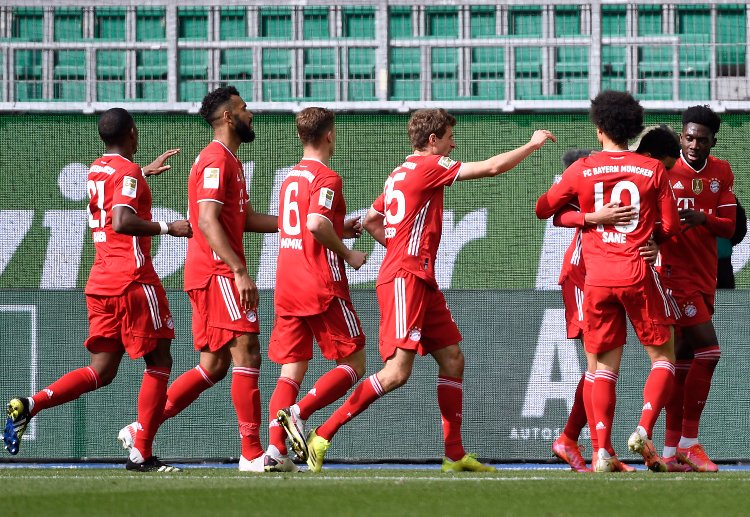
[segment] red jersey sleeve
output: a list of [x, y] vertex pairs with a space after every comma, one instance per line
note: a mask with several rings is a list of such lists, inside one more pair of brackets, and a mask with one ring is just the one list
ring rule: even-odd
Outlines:
[[551, 188], [537, 200], [535, 212], [538, 218], [543, 219], [547, 219], [551, 217], [568, 203], [578, 196], [576, 188], [577, 182], [577, 175], [575, 170], [571, 167], [566, 170], [561, 177], [559, 182], [553, 184]]
[[139, 194], [144, 188], [145, 179], [142, 174], [140, 168], [135, 166], [126, 168], [114, 178], [115, 185], [112, 197], [112, 209], [118, 206], [127, 206], [137, 213], [137, 209], [138, 205], [137, 200]]
[[433, 188], [449, 186], [454, 184], [458, 177], [462, 163], [451, 159], [447, 156], [433, 156], [429, 162], [429, 166], [423, 169], [425, 177], [425, 187], [429, 189]]
[[385, 194], [381, 193], [372, 203], [371, 208], [380, 214], [384, 216], [385, 214], [385, 205], [384, 207], [385, 199]]
[[579, 206], [573, 203], [569, 203], [557, 212], [555, 214], [553, 218], [553, 224], [558, 227], [579, 228], [583, 228], [585, 225], [585, 214], [581, 212]]
[[660, 215], [655, 226], [656, 232], [655, 241], [660, 242], [665, 238], [680, 232], [680, 220], [675, 197], [667, 177], [666, 170], [660, 163], [655, 172], [659, 175], [658, 182], [658, 203]]
[[211, 155], [202, 161], [200, 169], [197, 171], [196, 186], [196, 201], [199, 203], [203, 201], [216, 201], [224, 204], [226, 199], [227, 187], [229, 185], [231, 170], [227, 165], [225, 157], [217, 155]]
[[316, 179], [310, 191], [309, 209], [308, 214], [318, 214], [325, 217], [332, 222], [336, 219], [335, 212], [343, 199], [342, 180], [338, 175], [327, 175]]
[[733, 190], [733, 173], [727, 163], [727, 169], [726, 173], [727, 179], [721, 183], [721, 189], [717, 206], [716, 214], [706, 214], [706, 220], [705, 225], [715, 236], [730, 239], [734, 233], [736, 225], [736, 199]]

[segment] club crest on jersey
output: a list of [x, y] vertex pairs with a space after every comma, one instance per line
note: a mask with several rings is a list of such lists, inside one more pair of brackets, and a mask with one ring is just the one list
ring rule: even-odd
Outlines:
[[696, 306], [692, 303], [688, 303], [685, 307], [683, 312], [686, 316], [691, 318], [697, 315], [697, 310]]
[[420, 329], [415, 327], [416, 328], [412, 328], [409, 332], [409, 340], [417, 342], [421, 340], [421, 331]]
[[334, 191], [330, 189], [323, 187], [325, 188], [321, 188], [318, 202], [320, 206], [330, 209], [331, 210], [334, 198]]
[[135, 198], [137, 191], [137, 179], [127, 176], [123, 178], [122, 195], [128, 197]]
[[710, 191], [715, 194], [719, 192], [720, 188], [720, 183], [718, 179], [714, 178], [712, 178], [709, 185]]
[[702, 179], [697, 178], [692, 180], [692, 189], [695, 194], [698, 195], [703, 191], [703, 183]]
[[451, 159], [447, 156], [443, 156], [438, 160], [438, 164], [447, 169], [451, 167], [452, 165], [456, 163], [455, 161]]
[[246, 313], [246, 318], [249, 322], [254, 323], [257, 321], [257, 314], [255, 310], [248, 310]]
[[166, 324], [167, 328], [172, 329], [174, 329], [175, 326], [174, 321], [171, 315], [166, 318]]
[[208, 167], [204, 169], [203, 188], [212, 189], [219, 189], [220, 168]]

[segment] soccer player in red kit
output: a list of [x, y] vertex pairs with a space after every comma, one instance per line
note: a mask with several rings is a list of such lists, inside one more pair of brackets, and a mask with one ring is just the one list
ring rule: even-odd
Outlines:
[[637, 216], [628, 223], [611, 226], [602, 225], [583, 228], [583, 255], [587, 266], [584, 290], [584, 347], [598, 357], [592, 396], [599, 450], [595, 471], [614, 471], [619, 463], [611, 443], [611, 431], [615, 405], [615, 387], [626, 336], [626, 314], [652, 360], [652, 369], [644, 389], [644, 407], [639, 424], [628, 443], [630, 449], [641, 454], [650, 470], [666, 471], [666, 465], [656, 453], [651, 438], [653, 427], [666, 400], [674, 375], [674, 356], [670, 325], [674, 316], [660, 285], [655, 270], [642, 259], [639, 250], [657, 230], [657, 221], [662, 223], [658, 229], [663, 237], [677, 232], [679, 219], [663, 165], [655, 159], [635, 154], [627, 149], [627, 141], [642, 131], [643, 109], [629, 93], [604, 91], [593, 100], [590, 114], [603, 150], [574, 164], [563, 173], [561, 180], [537, 200], [536, 213], [539, 218], [549, 218], [576, 197], [583, 213], [590, 213], [609, 202], [632, 206]]
[[717, 254], [716, 237], [731, 237], [735, 229], [736, 200], [733, 194], [733, 174], [729, 164], [710, 155], [720, 124], [720, 118], [707, 106], [692, 106], [682, 114], [681, 157], [669, 173], [669, 180], [675, 195], [683, 224], [680, 232], [662, 245], [660, 273], [665, 286], [670, 289], [682, 312], [682, 317], [677, 323], [676, 349], [677, 353], [675, 385], [667, 410], [664, 457], [676, 459], [696, 471], [717, 471], [718, 467], [710, 459], [698, 440], [699, 421], [709, 393], [713, 373], [720, 358], [720, 350], [716, 333], [711, 320], [713, 312], [716, 286]]
[[435, 262], [442, 231], [444, 189], [457, 181], [496, 176], [513, 168], [554, 136], [547, 130], [535, 131], [530, 141], [518, 148], [480, 162], [457, 163], [448, 156], [454, 148], [453, 129], [457, 120], [443, 109], [417, 110], [409, 119], [408, 132], [414, 152], [390, 174], [385, 183], [384, 192], [374, 202], [363, 225], [387, 250], [376, 284], [378, 302], [381, 309], [380, 330], [380, 353], [386, 365], [357, 386], [349, 398], [325, 423], [309, 434], [307, 442], [307, 462], [313, 472], [320, 471], [331, 439], [340, 427], [363, 411], [377, 399], [406, 383], [411, 373], [416, 354], [431, 354], [438, 364], [437, 398], [442, 418], [445, 446], [444, 471], [494, 471], [494, 467], [484, 465], [463, 449], [461, 434], [464, 356], [459, 346], [461, 335], [435, 279]]
[[146, 366], [138, 399], [138, 434], [126, 464], [128, 470], [143, 472], [172, 472], [180, 470], [160, 461], [152, 452], [153, 440], [161, 421], [172, 362], [169, 345], [174, 337], [174, 324], [163, 287], [154, 269], [151, 258], [151, 236], [165, 234], [181, 237], [192, 237], [191, 223], [182, 219], [171, 223], [151, 221], [152, 194], [144, 176], [161, 173], [171, 167], [164, 165], [165, 160], [180, 151], [176, 149], [165, 152], [149, 166], [143, 169], [131, 161], [137, 149], [138, 133], [132, 116], [124, 109], [114, 108], [102, 113], [98, 123], [98, 132], [106, 147], [106, 153], [92, 164], [88, 172], [89, 219], [96, 255], [85, 290], [89, 321], [89, 335], [85, 344], [92, 358], [89, 365], [66, 374], [32, 397], [12, 399], [8, 405], [8, 418], [4, 434], [6, 449], [12, 454], [17, 454], [21, 437], [30, 419], [41, 411], [75, 400], [83, 394], [108, 385], [116, 375], [124, 352], [133, 359], [144, 358]]
[[[344, 262], [357, 270], [366, 262], [366, 253], [346, 247], [341, 239], [360, 236], [362, 228], [358, 218], [345, 221], [346, 210], [341, 177], [328, 166], [334, 152], [336, 137], [334, 112], [323, 108], [311, 107], [303, 110], [296, 117], [297, 131], [303, 146], [303, 159], [289, 172], [280, 189], [279, 216], [280, 247], [278, 257], [275, 296], [276, 318], [269, 345], [269, 359], [282, 365], [279, 379], [269, 403], [269, 446], [266, 452], [266, 469], [270, 471], [296, 471], [296, 467], [286, 455], [285, 437], [288, 433], [293, 444], [302, 444], [305, 439], [304, 422], [316, 411], [341, 398], [361, 377], [365, 370], [365, 338], [361, 324], [352, 305]], [[325, 358], [336, 362], [337, 366], [319, 378], [308, 394], [295, 404], [300, 386], [313, 355], [313, 337]], [[304, 458], [304, 448], [297, 445], [298, 451]]]
[[[223, 379], [233, 362], [231, 395], [237, 416], [242, 447], [239, 470], [253, 472], [263, 472], [264, 451], [260, 442], [261, 409], [258, 378], [261, 359], [259, 350], [258, 293], [256, 285], [248, 274], [242, 241], [244, 232], [277, 232], [277, 216], [255, 213], [249, 199], [245, 176], [237, 153], [241, 144], [252, 142], [255, 137], [252, 125], [252, 114], [234, 86], [217, 88], [203, 99], [199, 114], [213, 127], [214, 139], [199, 155], [191, 169], [188, 181], [189, 220], [198, 230], [188, 246], [184, 276], [184, 286], [192, 306], [192, 327], [195, 347], [200, 353], [199, 364], [176, 379], [169, 387], [164, 414], [165, 420], [178, 414], [207, 389]], [[132, 440], [133, 426], [125, 426], [118, 436], [126, 447]]]

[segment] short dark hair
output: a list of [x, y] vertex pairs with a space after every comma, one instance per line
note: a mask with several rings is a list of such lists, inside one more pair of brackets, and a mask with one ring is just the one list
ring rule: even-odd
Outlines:
[[112, 108], [101, 114], [98, 123], [98, 134], [107, 147], [123, 143], [130, 132], [135, 126], [134, 120], [129, 112], [122, 108]]
[[314, 107], [310, 107], [304, 109], [296, 115], [296, 125], [299, 137], [303, 145], [313, 144], [321, 140], [326, 133], [334, 128], [335, 116], [334, 112], [326, 108]]
[[561, 157], [561, 161], [563, 165], [566, 169], [572, 165], [575, 162], [581, 158], [589, 156], [592, 152], [592, 149], [576, 148], [571, 148], [566, 151]]
[[633, 150], [638, 153], [643, 154], [647, 153], [652, 157], [660, 160], [666, 157], [679, 158], [681, 148], [677, 134], [668, 125], [662, 124], [662, 125], [650, 127], [645, 130], [641, 136], [639, 141]]
[[207, 121], [211, 126], [219, 118], [218, 114], [219, 110], [224, 111], [232, 96], [241, 96], [236, 87], [229, 85], [217, 89], [207, 94], [203, 99], [199, 113], [201, 117]]
[[443, 137], [448, 128], [456, 125], [456, 119], [445, 110], [440, 107], [435, 109], [423, 109], [415, 111], [410, 118], [408, 125], [408, 132], [411, 144], [414, 149], [421, 150], [425, 149], [429, 141], [429, 135], [434, 134], [439, 138]]
[[682, 119], [683, 129], [688, 123], [693, 123], [705, 126], [707, 126], [714, 136], [718, 133], [721, 121], [719, 116], [707, 105], [698, 105], [689, 107], [683, 112]]
[[622, 145], [639, 134], [643, 129], [643, 119], [644, 109], [640, 104], [630, 93], [610, 90], [606, 90], [597, 95], [590, 108], [590, 119], [596, 126], [616, 144]]

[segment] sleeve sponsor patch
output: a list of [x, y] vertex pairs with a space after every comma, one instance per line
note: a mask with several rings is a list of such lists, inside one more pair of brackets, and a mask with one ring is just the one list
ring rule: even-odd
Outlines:
[[438, 164], [447, 169], [448, 169], [453, 166], [457, 162], [453, 160], [446, 156], [443, 156], [438, 160]]
[[333, 204], [334, 198], [334, 191], [325, 187], [320, 189], [319, 200], [318, 202], [320, 206], [331, 209]]
[[137, 179], [126, 175], [123, 179], [122, 194], [124, 196], [135, 198], [137, 193]]
[[203, 188], [212, 189], [219, 189], [220, 168], [208, 167], [204, 169]]

